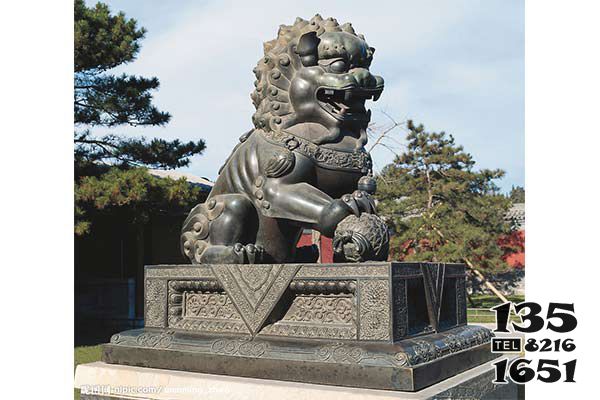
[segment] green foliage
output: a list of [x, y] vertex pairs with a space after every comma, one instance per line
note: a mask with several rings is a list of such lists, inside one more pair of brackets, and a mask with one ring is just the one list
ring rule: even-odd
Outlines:
[[115, 126], [126, 124], [133, 125], [165, 125], [171, 117], [167, 112], [162, 112], [152, 105], [151, 91], [159, 87], [158, 78], [147, 78], [123, 75], [117, 77], [105, 72], [117, 66], [134, 60], [140, 49], [139, 41], [144, 37], [145, 30], [137, 27], [137, 22], [133, 19], [127, 19], [123, 13], [113, 16], [106, 5], [98, 2], [94, 8], [87, 8], [83, 0], [75, 0], [75, 75], [74, 108], [76, 124]]
[[475, 162], [471, 155], [465, 152], [462, 146], [457, 145], [452, 135], [426, 132], [422, 125], [415, 126], [412, 121], [408, 121], [407, 149], [382, 170], [378, 177], [378, 189], [379, 211], [392, 225], [396, 232], [391, 241], [391, 256], [403, 260], [461, 262], [467, 260], [488, 270], [498, 270], [507, 267], [502, 258], [502, 250], [497, 243], [498, 236], [508, 232], [509, 228], [503, 218], [511, 202], [500, 193], [494, 181], [503, 177], [504, 172], [500, 170], [474, 170]]
[[[488, 309], [501, 304], [502, 300], [495, 295], [481, 294], [476, 295], [472, 295], [470, 298], [469, 308], [477, 308]], [[516, 304], [525, 301], [525, 295], [512, 294], [514, 295], [507, 295], [506, 298], [510, 301]]]
[[137, 29], [137, 23], [135, 19], [127, 19], [122, 11], [116, 15], [111, 15], [109, 7], [102, 3], [98, 3], [92, 8], [86, 7], [84, 0], [75, 0], [74, 6], [75, 72], [79, 72], [110, 69], [133, 60], [140, 49], [139, 40], [143, 38], [146, 32], [144, 28]]
[[100, 139], [93, 138], [88, 130], [75, 134], [75, 160], [78, 167], [82, 169], [86, 166], [103, 164], [117, 166], [145, 166], [155, 168], [166, 169], [182, 167], [189, 165], [189, 157], [201, 153], [205, 148], [204, 141], [183, 143], [178, 140], [168, 141], [161, 139], [155, 138], [150, 141], [144, 138], [125, 138], [113, 135], [107, 135]]
[[80, 209], [78, 217], [80, 221], [76, 225], [76, 232], [82, 234], [89, 231], [89, 224], [84, 218], [91, 212], [86, 210], [91, 210], [95, 213], [119, 215], [127, 223], [145, 223], [151, 215], [168, 212], [185, 211], [198, 202], [201, 196], [201, 189], [196, 186], [190, 186], [184, 178], [176, 180], [168, 178], [160, 178], [150, 175], [146, 169], [140, 168], [127, 169], [111, 168], [98, 176], [87, 176], [81, 177], [75, 189], [75, 199]]
[[525, 190], [523, 187], [519, 186], [513, 186], [509, 194], [509, 197], [512, 203], [524, 203], [525, 201]]
[[122, 75], [118, 77], [104, 74], [100, 75], [80, 73], [75, 74], [75, 121], [79, 124], [114, 126], [128, 124], [133, 126], [144, 125], [164, 125], [172, 118], [168, 113], [159, 111], [156, 107], [152, 106], [152, 96], [149, 91], [159, 88], [159, 82], [157, 78], [148, 79], [140, 77]]
[[134, 60], [140, 49], [140, 40], [145, 36], [145, 28], [138, 28], [136, 20], [125, 17], [122, 11], [114, 16], [105, 4], [100, 3], [88, 8], [83, 0], [75, 0], [75, 28], [74, 120], [76, 128], [74, 137], [75, 181], [75, 233], [80, 235], [90, 231], [93, 216], [117, 212], [126, 220], [142, 222], [153, 212], [179, 212], [180, 208], [188, 209], [201, 198], [200, 189], [188, 185], [184, 180], [159, 179], [150, 175], [145, 168], [173, 169], [189, 165], [191, 156], [204, 152], [205, 142], [201, 140], [184, 143], [179, 140], [168, 141], [163, 139], [129, 138], [116, 134], [95, 137], [89, 129], [96, 126], [114, 127], [123, 126], [162, 126], [168, 123], [171, 117], [169, 113], [158, 110], [152, 103], [152, 92], [160, 86], [156, 77], [147, 78], [125, 75], [116, 76], [109, 73], [110, 69]]

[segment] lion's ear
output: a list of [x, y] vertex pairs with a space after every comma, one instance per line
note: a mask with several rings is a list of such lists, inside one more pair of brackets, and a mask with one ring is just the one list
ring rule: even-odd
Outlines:
[[300, 57], [302, 64], [306, 67], [313, 66], [317, 65], [318, 57], [318, 45], [320, 41], [315, 31], [311, 31], [306, 33], [300, 37], [296, 50], [296, 52]]

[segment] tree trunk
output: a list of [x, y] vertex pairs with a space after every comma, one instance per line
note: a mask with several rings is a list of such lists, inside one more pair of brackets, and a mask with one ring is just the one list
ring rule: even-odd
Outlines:
[[478, 278], [482, 280], [485, 285], [499, 298], [501, 299], [503, 303], [509, 302], [508, 301], [508, 299], [489, 282], [474, 266], [469, 260], [465, 258], [464, 260], [466, 264]]

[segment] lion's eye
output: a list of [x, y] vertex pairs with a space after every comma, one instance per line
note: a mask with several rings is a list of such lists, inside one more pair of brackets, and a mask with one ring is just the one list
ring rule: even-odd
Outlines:
[[330, 65], [330, 70], [335, 73], [339, 73], [346, 72], [347, 70], [347, 63], [343, 60], [337, 60]]

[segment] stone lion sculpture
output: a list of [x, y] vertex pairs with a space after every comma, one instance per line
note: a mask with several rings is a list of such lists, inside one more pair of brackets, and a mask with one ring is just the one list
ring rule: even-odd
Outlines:
[[[310, 249], [296, 249], [296, 244], [304, 228], [312, 228], [331, 238], [339, 223], [347, 217], [377, 213], [371, 195], [375, 188], [370, 155], [364, 149], [371, 112], [364, 107], [367, 99], [377, 100], [384, 89], [384, 80], [369, 71], [375, 49], [368, 45], [363, 35], [357, 34], [350, 23], [341, 25], [333, 18], [324, 19], [317, 15], [309, 21], [299, 18], [290, 26], [281, 25], [277, 38], [264, 44], [264, 54], [253, 71], [257, 79], [251, 97], [256, 110], [252, 118], [254, 129], [244, 134], [220, 170], [218, 178], [206, 201], [193, 208], [184, 223], [181, 238], [182, 251], [194, 264], [233, 263], [309, 262], [317, 257]], [[364, 223], [371, 224], [374, 219], [363, 219]], [[346, 231], [343, 236], [350, 241], [351, 236]], [[364, 259], [354, 254], [351, 259]], [[357, 244], [352, 251], [363, 248]]]

